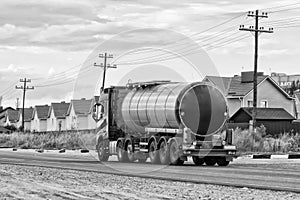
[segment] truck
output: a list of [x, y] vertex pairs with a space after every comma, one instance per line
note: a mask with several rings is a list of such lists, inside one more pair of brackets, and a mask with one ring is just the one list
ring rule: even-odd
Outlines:
[[227, 166], [236, 156], [236, 147], [233, 143], [233, 130], [225, 128], [228, 118], [228, 109], [226, 99], [221, 91], [214, 85], [204, 82], [191, 82], [149, 81], [151, 82], [143, 82], [129, 83], [124, 86], [113, 86], [103, 89], [99, 96], [95, 101], [93, 109], [93, 117], [97, 122], [97, 126], [96, 130], [97, 136], [96, 150], [98, 154], [98, 158], [102, 162], [108, 161], [109, 157], [113, 155], [117, 156], [119, 162], [139, 162], [144, 163], [148, 158], [151, 163], [167, 165], [182, 165], [190, 156], [196, 166], [204, 165], [211, 166], [216, 164], [219, 166]]

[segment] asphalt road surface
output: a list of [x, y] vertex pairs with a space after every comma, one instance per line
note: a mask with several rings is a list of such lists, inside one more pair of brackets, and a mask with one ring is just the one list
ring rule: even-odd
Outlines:
[[32, 151], [20, 151], [14, 152], [10, 150], [0, 150], [0, 163], [5, 164], [10, 164], [36, 166], [77, 170], [83, 171], [87, 171], [136, 177], [151, 178], [163, 180], [178, 181], [222, 185], [226, 186], [243, 187], [294, 192], [300, 193], [300, 160], [277, 159], [267, 160], [237, 159], [227, 167], [223, 167], [213, 166], [215, 167], [202, 166], [198, 167], [193, 165], [192, 162], [188, 162], [183, 166], [170, 166], [156, 165], [148, 163], [143, 164], [139, 163], [120, 163], [115, 161], [115, 158], [109, 159], [112, 161], [101, 163], [95, 159], [95, 153], [81, 155], [77, 153], [72, 154], [44, 153], [39, 153]]

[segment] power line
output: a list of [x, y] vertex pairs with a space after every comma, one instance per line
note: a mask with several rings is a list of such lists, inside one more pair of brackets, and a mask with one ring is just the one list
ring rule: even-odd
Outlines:
[[274, 9], [278, 8], [282, 8], [296, 5], [300, 5], [300, 3], [294, 3], [290, 4], [277, 6], [271, 7], [269, 7], [261, 10], [266, 10], [266, 9], [270, 10], [276, 8]]
[[[154, 62], [170, 60], [178, 57], [178, 55], [183, 56], [191, 55], [195, 53], [198, 53], [199, 47], [200, 46], [196, 46], [184, 51], [175, 52], [178, 54], [174, 55], [170, 55], [170, 52], [166, 54], [168, 54], [168, 56], [162, 57], [158, 57], [154, 59], [150, 60], [148, 60], [137, 62], [117, 63], [117, 64], [120, 65], [126, 65], [141, 64], [154, 63]], [[227, 36], [228, 37], [221, 38], [218, 43], [213, 43], [213, 45], [222, 45], [225, 41], [228, 45], [232, 39], [233, 42], [235, 42], [236, 39], [240, 39], [240, 36], [231, 38]], [[206, 47], [211, 48], [213, 47], [212, 44], [206, 44], [202, 46], [202, 48]], [[223, 41], [221, 41], [225, 39], [227, 40]], [[240, 32], [235, 33], [236, 34]], [[163, 49], [160, 50], [163, 51]], [[229, 38], [231, 39], [228, 39]]]
[[270, 13], [273, 13], [282, 12], [294, 10], [300, 9], [300, 7], [294, 7], [290, 8], [278, 10], [268, 12]]
[[[167, 48], [173, 48], [178, 46], [186, 45], [186, 43], [180, 43], [180, 42], [193, 39], [194, 40], [199, 40], [199, 38], [193, 38], [196, 36], [207, 32], [211, 30], [221, 26], [230, 22], [244, 15], [246, 13], [244, 12], [240, 13], [238, 15], [231, 18], [209, 28], [199, 32], [193, 34], [189, 36], [186, 37], [188, 38], [182, 38], [178, 40], [171, 41], [167, 42], [172, 44], [167, 44], [162, 46], [162, 47]], [[151, 53], [156, 52], [154, 47], [153, 49], [151, 49], [147, 52], [149, 52]], [[213, 37], [214, 34], [210, 35], [207, 37]], [[134, 51], [133, 53], [135, 54], [140, 51]], [[115, 60], [112, 62], [115, 63]], [[143, 53], [145, 53], [144, 51]], [[156, 57], [155, 55], [154, 57]]]
[[[70, 77], [66, 79], [59, 79], [61, 80], [60, 82], [54, 81], [47, 82], [46, 84], [37, 85], [34, 87], [39, 88], [48, 87], [60, 85], [66, 84], [72, 82], [74, 82], [76, 80], [77, 76], [73, 76], [75, 77]], [[89, 66], [88, 67], [82, 70], [80, 74], [80, 75], [84, 74], [93, 70], [93, 68], [89, 68]], [[91, 66], [92, 66], [94, 65], [89, 65]]]
[[6, 94], [7, 92], [11, 92], [10, 89], [15, 88], [13, 86], [17, 83], [19, 82], [17, 81], [16, 81], [3, 90], [1, 92], [0, 96], [2, 96]]

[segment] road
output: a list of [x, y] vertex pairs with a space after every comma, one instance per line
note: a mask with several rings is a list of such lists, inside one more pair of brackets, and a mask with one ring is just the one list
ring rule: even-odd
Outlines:
[[4, 150], [0, 150], [0, 163], [5, 164], [11, 164], [35, 166], [68, 169], [120, 175], [127, 176], [149, 178], [174, 181], [179, 181], [195, 183], [200, 183], [239, 187], [245, 187], [259, 189], [268, 189], [273, 190], [295, 192], [300, 193], [300, 160], [294, 160], [278, 159], [274, 160], [261, 160], [257, 161], [248, 159], [238, 159], [226, 167], [210, 167], [204, 166], [198, 167], [189, 162], [183, 166], [168, 166], [156, 165], [148, 163], [144, 164], [136, 163], [120, 163], [115, 161], [111, 161], [102, 163], [98, 162], [95, 158], [95, 154], [77, 155], [48, 153], [26, 152], [20, 151], [16, 152]]

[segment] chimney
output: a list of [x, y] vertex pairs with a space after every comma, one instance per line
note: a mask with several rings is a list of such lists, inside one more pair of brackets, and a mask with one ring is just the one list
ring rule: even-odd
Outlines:
[[[244, 83], [249, 83], [253, 82], [253, 76], [254, 72], [252, 71], [245, 71], [247, 72], [242, 72], [241, 75], [241, 82]], [[262, 72], [257, 72], [257, 76], [264, 76], [264, 73]]]

